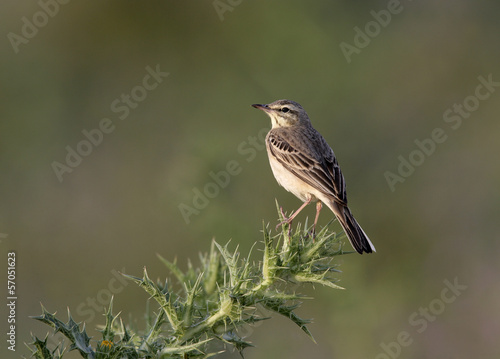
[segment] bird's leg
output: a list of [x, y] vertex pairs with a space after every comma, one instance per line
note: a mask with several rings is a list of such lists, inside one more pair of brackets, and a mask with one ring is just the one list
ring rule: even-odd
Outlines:
[[315, 230], [316, 226], [319, 216], [320, 212], [322, 208], [322, 203], [319, 199], [316, 204], [316, 214], [312, 230], [312, 237], [314, 242], [315, 236]]
[[312, 198], [310, 198], [305, 202], [288, 218], [287, 219], [282, 210], [281, 211], [282, 215], [284, 219], [283, 221], [279, 223], [276, 227], [276, 230], [282, 225], [286, 223], [287, 224], [291, 225], [292, 220], [298, 215], [301, 210], [311, 202]]

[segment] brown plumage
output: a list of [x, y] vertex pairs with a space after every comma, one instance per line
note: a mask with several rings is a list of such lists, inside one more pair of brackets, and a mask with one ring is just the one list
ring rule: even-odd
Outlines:
[[288, 100], [279, 100], [267, 105], [252, 105], [266, 112], [272, 120], [272, 128], [266, 137], [266, 146], [272, 171], [278, 183], [305, 203], [284, 222], [290, 223], [303, 208], [311, 202], [317, 202], [317, 211], [314, 223], [315, 228], [321, 207], [321, 203], [326, 204], [336, 216], [343, 228], [354, 249], [361, 254], [374, 252], [375, 248], [365, 233], [358, 224], [347, 206], [347, 199], [345, 181], [333, 151], [322, 136], [313, 127], [306, 112], [298, 103]]

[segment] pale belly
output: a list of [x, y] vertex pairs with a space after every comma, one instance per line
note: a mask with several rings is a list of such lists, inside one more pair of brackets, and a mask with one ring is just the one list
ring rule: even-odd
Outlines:
[[290, 172], [283, 167], [278, 161], [273, 158], [269, 157], [269, 160], [273, 174], [279, 185], [280, 185], [304, 202], [310, 199], [314, 201], [318, 199], [317, 192], [314, 188], [309, 185], [298, 178]]

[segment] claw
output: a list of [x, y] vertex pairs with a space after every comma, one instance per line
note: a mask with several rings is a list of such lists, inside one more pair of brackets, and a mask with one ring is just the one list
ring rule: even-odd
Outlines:
[[[285, 224], [291, 225], [291, 220], [288, 218], [277, 224], [276, 229], [276, 230], [280, 229], [278, 228]], [[282, 216], [285, 218], [287, 217]]]
[[287, 224], [289, 224], [289, 236], [291, 232], [291, 223], [294, 218], [298, 215], [301, 210], [311, 202], [312, 198], [313, 197], [309, 198], [304, 202], [299, 209], [292, 214], [289, 218], [286, 217], [282, 207], [280, 207], [280, 210], [282, 217], [285, 219], [276, 226], [276, 231], [282, 225], [286, 223]]

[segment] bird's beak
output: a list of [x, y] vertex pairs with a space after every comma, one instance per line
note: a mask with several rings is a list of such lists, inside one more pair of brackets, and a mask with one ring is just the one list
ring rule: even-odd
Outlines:
[[266, 112], [268, 112], [273, 111], [267, 106], [269, 105], [263, 104], [253, 104], [252, 106], [255, 108], [262, 110]]

